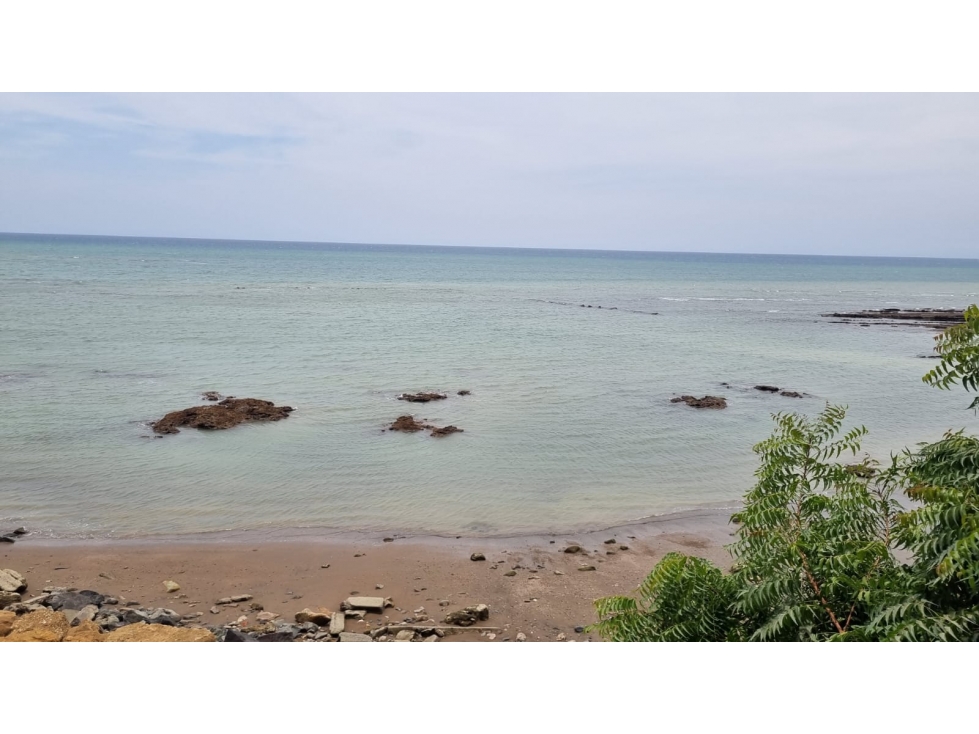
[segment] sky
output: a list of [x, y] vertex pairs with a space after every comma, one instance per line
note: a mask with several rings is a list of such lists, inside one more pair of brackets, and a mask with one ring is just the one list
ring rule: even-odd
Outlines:
[[979, 95], [655, 94], [316, 94], [312, 95], [216, 94], [0, 94], [0, 231], [333, 242], [680, 251], [959, 257], [979, 257]]

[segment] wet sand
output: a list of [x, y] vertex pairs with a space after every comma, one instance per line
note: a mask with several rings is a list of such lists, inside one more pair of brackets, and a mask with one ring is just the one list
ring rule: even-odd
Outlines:
[[[94, 589], [146, 607], [166, 607], [184, 614], [203, 611], [202, 624], [225, 624], [250, 613], [246, 602], [236, 607], [222, 606], [218, 615], [209, 611], [217, 598], [250, 593], [264, 608], [290, 620], [302, 608], [323, 606], [336, 611], [343, 599], [352, 594], [390, 596], [394, 604], [384, 615], [367, 614], [369, 623], [348, 621], [347, 631], [368, 631], [382, 620], [392, 622], [415, 616], [420, 607], [439, 624], [446, 612], [482, 602], [490, 606], [490, 619], [480, 625], [500, 628], [495, 641], [513, 640], [520, 631], [530, 640], [555, 640], [561, 632], [570, 640], [594, 640], [597, 636], [573, 631], [596, 621], [593, 600], [607, 595], [631, 592], [664, 554], [673, 550], [708, 558], [726, 570], [731, 558], [723, 546], [733, 541], [728, 511], [707, 511], [666, 516], [638, 524], [579, 534], [487, 538], [395, 537], [391, 542], [376, 534], [330, 534], [310, 529], [263, 533], [225, 533], [206, 536], [137, 540], [70, 541], [27, 537], [12, 545], [0, 545], [0, 567], [14, 569], [28, 577], [28, 598], [48, 585]], [[481, 632], [469, 630], [444, 637], [445, 641], [487, 639]], [[175, 580], [180, 592], [166, 593], [163, 580]], [[581, 545], [581, 553], [562, 552], [570, 543]], [[471, 553], [485, 553], [486, 561], [471, 561]], [[595, 571], [578, 571], [580, 565], [593, 565]]]

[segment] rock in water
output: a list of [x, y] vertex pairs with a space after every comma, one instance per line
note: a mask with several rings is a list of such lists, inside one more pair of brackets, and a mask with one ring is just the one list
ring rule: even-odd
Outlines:
[[441, 428], [437, 428], [433, 427], [430, 435], [434, 437], [443, 437], [458, 432], [464, 432], [464, 430], [453, 425], [449, 425]]
[[705, 396], [701, 398], [696, 398], [695, 396], [683, 395], [683, 396], [671, 399], [670, 403], [678, 403], [682, 402], [691, 407], [703, 409], [722, 409], [727, 408], [726, 399], [722, 397], [712, 396]]
[[786, 397], [799, 398], [804, 398], [803, 394], [795, 391], [782, 390], [779, 394]]
[[244, 422], [277, 421], [287, 417], [294, 409], [288, 406], [276, 406], [270, 401], [248, 398], [227, 398], [214, 405], [198, 406], [169, 413], [152, 425], [154, 432], [160, 434], [171, 434], [178, 433], [180, 427], [190, 427], [207, 430], [218, 430], [230, 428]]
[[414, 394], [404, 393], [398, 396], [398, 399], [409, 402], [422, 403], [446, 399], [447, 395], [439, 393], [429, 392], [431, 393], [418, 393]]
[[471, 394], [471, 391], [467, 389], [462, 389], [457, 392], [457, 395], [462, 396], [467, 396]]
[[401, 415], [390, 425], [389, 430], [394, 431], [415, 432], [427, 429], [429, 426], [418, 422], [410, 415]]
[[775, 386], [765, 385], [757, 385], [753, 388], [759, 391], [776, 393], [779, 392], [779, 388]]

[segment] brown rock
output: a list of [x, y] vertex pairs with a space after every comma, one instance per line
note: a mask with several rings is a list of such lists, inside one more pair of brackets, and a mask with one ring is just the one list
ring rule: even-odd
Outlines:
[[208, 430], [218, 430], [230, 428], [244, 422], [277, 421], [287, 417], [294, 408], [287, 406], [276, 406], [270, 401], [248, 398], [227, 398], [214, 405], [198, 406], [169, 413], [152, 425], [155, 433], [162, 434], [179, 433], [179, 427], [190, 427]]
[[432, 427], [425, 424], [419, 423], [410, 415], [402, 415], [393, 422], [388, 430], [394, 431], [415, 432], [427, 429]]
[[82, 622], [75, 627], [71, 628], [64, 639], [65, 642], [100, 642], [104, 639], [100, 626], [92, 620], [87, 620]]
[[201, 394], [202, 398], [208, 401], [216, 402], [221, 400], [222, 396], [216, 391], [206, 391]]
[[433, 427], [430, 435], [436, 437], [443, 437], [456, 432], [464, 432], [464, 430], [453, 425], [449, 425], [441, 428], [437, 428]]
[[573, 544], [567, 546], [563, 551], [564, 553], [573, 554], [580, 553], [582, 549], [579, 545]]
[[779, 394], [783, 396], [795, 398], [804, 398], [803, 394], [794, 391], [782, 390]]
[[689, 406], [696, 408], [717, 409], [722, 409], [727, 408], [726, 399], [722, 397], [712, 396], [705, 396], [702, 398], [696, 398], [695, 396], [683, 395], [683, 396], [671, 399], [670, 403], [677, 403], [681, 402], [685, 403]]
[[69, 622], [64, 614], [46, 609], [41, 609], [26, 614], [20, 617], [13, 623], [11, 632], [5, 637], [0, 639], [11, 642], [61, 642], [69, 630]]
[[398, 396], [398, 399], [409, 402], [422, 403], [446, 399], [448, 395], [432, 392], [430, 393], [419, 393], [413, 394], [405, 393]]
[[6, 611], [0, 611], [0, 638], [6, 637], [12, 631], [14, 623], [16, 619], [16, 615], [14, 612]]
[[122, 627], [110, 633], [102, 639], [106, 642], [214, 642], [215, 638], [213, 633], [205, 629], [181, 628], [164, 625], [139, 622]]
[[333, 614], [332, 610], [322, 607], [314, 609], [306, 608], [295, 614], [295, 621], [299, 624], [303, 624], [310, 622], [322, 627], [330, 625]]

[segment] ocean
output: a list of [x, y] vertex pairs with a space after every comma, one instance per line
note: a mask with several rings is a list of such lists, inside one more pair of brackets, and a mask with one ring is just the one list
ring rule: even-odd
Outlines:
[[[935, 330], [834, 323], [820, 313], [867, 308], [963, 307], [979, 300], [979, 260], [698, 254], [218, 241], [0, 234], [0, 531], [20, 525], [54, 537], [143, 537], [286, 528], [481, 536], [599, 528], [689, 509], [735, 507], [758, 465], [750, 447], [770, 434], [775, 411], [817, 412], [828, 402], [848, 405], [851, 423], [869, 427], [865, 448], [879, 459], [952, 428], [977, 427], [965, 393], [939, 391], [922, 384]], [[288, 420], [154, 438], [148, 424], [168, 412], [198, 404], [207, 389], [296, 407]], [[394, 418], [406, 413], [465, 431], [443, 438], [385, 431]], [[726, 396], [727, 410], [696, 410], [669, 400], [679, 394]], [[397, 401], [399, 393], [447, 391], [449, 399], [424, 405]], [[755, 391], [756, 383], [807, 393], [801, 400]]]

